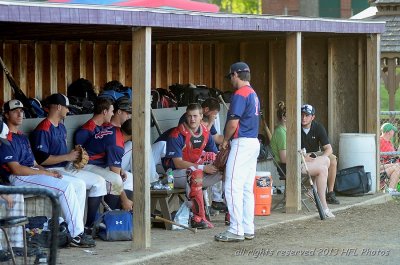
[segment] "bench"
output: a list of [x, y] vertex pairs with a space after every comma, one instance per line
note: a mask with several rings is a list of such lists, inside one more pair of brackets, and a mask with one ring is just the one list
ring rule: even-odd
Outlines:
[[[172, 221], [171, 212], [171, 203], [173, 199], [173, 198], [177, 197], [178, 198], [180, 203], [185, 201], [185, 189], [181, 189], [177, 188], [178, 189], [168, 190], [151, 190], [151, 213], [154, 213], [158, 203], [160, 207], [161, 213], [163, 217], [164, 218]], [[172, 229], [172, 225], [168, 223], [164, 223], [167, 230], [171, 230]], [[153, 222], [159, 222], [157, 221], [153, 220]]]

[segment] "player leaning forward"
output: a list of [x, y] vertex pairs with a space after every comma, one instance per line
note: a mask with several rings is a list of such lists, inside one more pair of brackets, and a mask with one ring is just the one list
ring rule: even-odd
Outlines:
[[0, 148], [0, 173], [3, 178], [14, 186], [29, 186], [46, 188], [55, 192], [59, 197], [61, 208], [67, 222], [69, 231], [73, 237], [71, 245], [78, 247], [90, 247], [95, 246], [94, 240], [84, 234], [84, 226], [83, 221], [85, 205], [86, 191], [86, 186], [84, 181], [76, 178], [60, 174], [59, 172], [46, 169], [36, 163], [28, 138], [19, 131], [19, 128], [22, 124], [24, 115], [23, 104], [17, 100], [10, 100], [4, 104], [4, 117], [8, 126], [10, 131], [7, 137], [10, 143], [10, 147], [5, 145]]
[[226, 149], [230, 140], [231, 148], [227, 162], [225, 176], [225, 196], [230, 216], [230, 226], [228, 230], [222, 233], [215, 235], [215, 240], [224, 242], [241, 241], [254, 238], [254, 199], [253, 188], [258, 156], [260, 147], [258, 139], [257, 140], [259, 125], [259, 111], [260, 107], [257, 95], [250, 85], [250, 68], [245, 62], [238, 62], [230, 66], [230, 71], [227, 77], [230, 81], [235, 91], [232, 97], [224, 132], [224, 140], [220, 147]]

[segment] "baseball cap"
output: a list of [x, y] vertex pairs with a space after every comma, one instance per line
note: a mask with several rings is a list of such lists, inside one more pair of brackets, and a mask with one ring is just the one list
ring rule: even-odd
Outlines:
[[2, 118], [0, 118], [0, 142], [6, 144], [6, 145], [10, 145], [10, 144], [7, 139], [7, 136], [9, 132], [9, 129], [7, 125], [3, 122]]
[[9, 101], [4, 104], [3, 109], [4, 112], [8, 112], [15, 109], [20, 108], [24, 108], [24, 107], [21, 101], [14, 99]]
[[231, 74], [235, 72], [237, 73], [242, 72], [250, 72], [250, 68], [249, 67], [246, 63], [242, 62], [237, 62], [233, 64], [230, 67], [229, 73], [226, 76], [226, 78], [230, 79]]
[[308, 115], [314, 115], [315, 113], [315, 108], [312, 106], [308, 104], [304, 104], [301, 108], [301, 112], [304, 113], [306, 113]]
[[120, 109], [121, 110], [129, 113], [130, 115], [132, 112], [132, 108], [131, 101], [127, 96], [123, 96], [118, 99], [117, 100], [114, 105], [114, 106], [116, 110]]
[[381, 127], [381, 131], [385, 133], [391, 131], [392, 129], [395, 133], [396, 132], [398, 131], [397, 127], [396, 127], [391, 123], [384, 123]]
[[69, 99], [64, 95], [60, 93], [56, 93], [49, 96], [45, 99], [45, 103], [48, 105], [54, 104], [55, 105], [61, 105], [67, 107], [69, 106]]

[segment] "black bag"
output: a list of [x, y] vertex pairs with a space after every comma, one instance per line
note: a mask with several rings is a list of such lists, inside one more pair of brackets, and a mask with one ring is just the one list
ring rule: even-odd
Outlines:
[[358, 196], [363, 195], [369, 191], [368, 186], [369, 182], [368, 177], [364, 169], [364, 166], [356, 166], [344, 169], [338, 171], [336, 176], [335, 187], [335, 191], [343, 195], [354, 196]]

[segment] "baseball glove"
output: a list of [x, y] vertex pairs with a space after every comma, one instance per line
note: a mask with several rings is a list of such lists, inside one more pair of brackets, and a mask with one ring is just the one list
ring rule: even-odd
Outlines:
[[228, 145], [229, 146], [225, 149], [220, 150], [220, 151], [217, 155], [215, 160], [213, 164], [219, 171], [224, 171], [225, 169], [225, 168], [229, 154], [230, 150], [230, 146]]
[[74, 168], [78, 170], [82, 169], [87, 164], [89, 160], [89, 156], [86, 150], [80, 145], [76, 145], [75, 147], [75, 151], [78, 151], [79, 153], [78, 157], [73, 163]]

